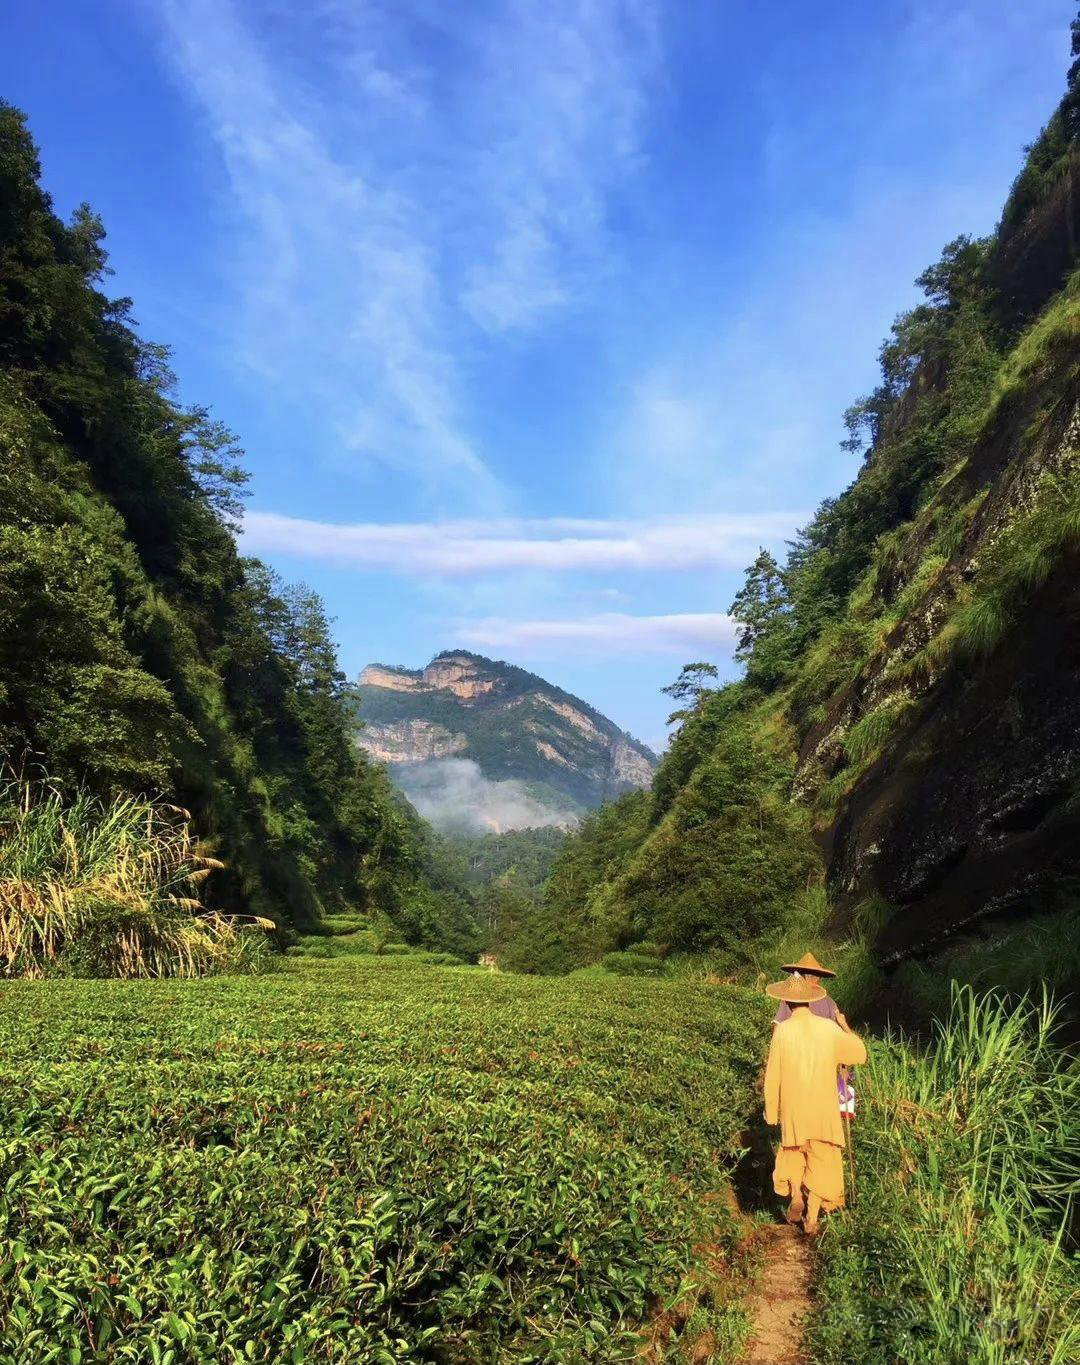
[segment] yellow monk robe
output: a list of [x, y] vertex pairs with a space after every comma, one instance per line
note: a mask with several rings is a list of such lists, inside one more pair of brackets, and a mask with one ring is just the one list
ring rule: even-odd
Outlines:
[[825, 1211], [843, 1204], [843, 1178], [840, 1152], [845, 1142], [843, 1122], [839, 1112], [836, 1069], [841, 1065], [857, 1065], [866, 1061], [866, 1047], [855, 1034], [842, 1030], [834, 1021], [813, 1015], [807, 1007], [800, 1007], [774, 1029], [765, 1076], [765, 1122], [781, 1126], [781, 1141], [774, 1170], [774, 1188], [779, 1195], [790, 1197], [801, 1188], [820, 1197]]

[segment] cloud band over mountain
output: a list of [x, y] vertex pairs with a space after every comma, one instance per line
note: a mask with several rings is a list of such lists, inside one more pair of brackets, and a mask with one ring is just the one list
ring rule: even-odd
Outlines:
[[340, 524], [254, 511], [244, 516], [244, 548], [255, 554], [284, 555], [406, 575], [474, 576], [499, 571], [640, 571], [740, 568], [755, 554], [759, 545], [791, 535], [804, 516], [795, 512], [658, 518], [654, 520], [528, 519], [463, 520], [430, 523]]
[[736, 625], [729, 616], [721, 613], [688, 613], [661, 615], [635, 615], [624, 613], [606, 613], [569, 620], [514, 620], [491, 617], [461, 625], [459, 636], [476, 648], [504, 650], [528, 657], [639, 655], [705, 651], [728, 653], [734, 646]]

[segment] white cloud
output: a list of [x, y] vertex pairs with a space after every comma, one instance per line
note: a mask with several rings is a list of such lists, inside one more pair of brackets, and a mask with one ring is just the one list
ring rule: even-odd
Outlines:
[[550, 826], [569, 828], [578, 822], [574, 811], [545, 804], [529, 793], [525, 783], [517, 779], [486, 779], [475, 760], [450, 758], [394, 767], [394, 777], [418, 811], [442, 832], [474, 834]]
[[[419, 494], [451, 490], [471, 505], [498, 506], [501, 490], [469, 428], [461, 359], [493, 332], [525, 325], [595, 289], [614, 250], [606, 227], [607, 197], [635, 169], [646, 82], [656, 59], [654, 0], [589, 0], [553, 7], [544, 0], [511, 0], [491, 13], [454, 7], [443, 14], [422, 3], [322, 0], [274, 16], [238, 0], [162, 0], [166, 55], [200, 109], [226, 169], [237, 259], [226, 274], [242, 291], [244, 314], [234, 348], [243, 360], [320, 416], [353, 463], [383, 465], [420, 480]], [[456, 47], [451, 67], [439, 60], [440, 36]]]
[[653, 520], [526, 519], [464, 520], [435, 523], [369, 524], [333, 524], [268, 513], [250, 512], [244, 517], [243, 538], [247, 552], [321, 560], [362, 569], [387, 570], [406, 575], [475, 576], [508, 570], [561, 571], [638, 571], [744, 567], [762, 543], [773, 544], [790, 535], [806, 517], [796, 512], [658, 518]]
[[[456, 374], [441, 316], [437, 263], [430, 245], [411, 229], [416, 210], [388, 179], [378, 177], [358, 159], [336, 156], [321, 133], [309, 91], [297, 92], [264, 51], [229, 0], [168, 0], [163, 10], [172, 40], [170, 54], [206, 117], [225, 164], [232, 193], [232, 213], [248, 226], [236, 262], [245, 294], [241, 336], [244, 358], [267, 378], [290, 383], [299, 402], [315, 403], [329, 413], [341, 443], [355, 454], [419, 474], [430, 482], [463, 475], [490, 486], [492, 477], [462, 429], [455, 393]], [[369, 59], [366, 76], [356, 81], [357, 99], [386, 98], [382, 87], [372, 96], [374, 72]]]
[[468, 644], [483, 648], [513, 651], [524, 657], [574, 657], [594, 659], [616, 654], [635, 656], [646, 654], [684, 655], [689, 651], [727, 655], [734, 647], [736, 626], [730, 617], [721, 613], [694, 613], [642, 616], [619, 613], [604, 613], [574, 620], [514, 620], [494, 617], [461, 624], [456, 635]]

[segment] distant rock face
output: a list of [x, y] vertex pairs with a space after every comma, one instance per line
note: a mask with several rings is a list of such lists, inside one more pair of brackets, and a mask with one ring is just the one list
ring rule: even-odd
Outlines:
[[437, 723], [418, 719], [391, 722], [378, 727], [378, 733], [365, 734], [362, 738], [364, 748], [374, 757], [385, 763], [417, 762], [445, 758], [464, 752], [468, 745], [466, 735], [453, 733]]
[[463, 655], [437, 656], [423, 671], [372, 664], [363, 669], [358, 680], [361, 687], [368, 686], [380, 687], [395, 691], [423, 692], [444, 691], [463, 700], [470, 700], [495, 690], [499, 681], [477, 667], [477, 656]]
[[611, 751], [612, 770], [616, 781], [630, 788], [640, 788], [648, 786], [651, 782], [655, 767], [655, 760], [650, 760], [644, 757], [635, 746], [621, 741], [614, 741]]
[[[437, 810], [438, 772], [419, 771], [419, 766], [446, 762], [447, 788], [456, 801], [475, 799], [507, 812], [506, 819], [530, 819], [535, 823], [560, 823], [609, 798], [650, 784], [657, 762], [652, 752], [584, 702], [527, 671], [464, 651], [452, 651], [437, 656], [423, 670], [369, 664], [358, 678], [358, 744], [377, 759], [387, 763], [406, 791], [424, 791], [429, 810]], [[463, 783], [460, 759], [473, 762], [480, 782], [488, 784], [481, 795], [477, 782]], [[488, 812], [484, 824], [512, 828]], [[515, 784], [495, 792], [491, 784]]]
[[377, 664], [370, 664], [361, 672], [359, 679], [360, 684], [380, 687], [396, 691], [417, 691], [422, 685], [422, 674], [404, 669], [387, 667]]

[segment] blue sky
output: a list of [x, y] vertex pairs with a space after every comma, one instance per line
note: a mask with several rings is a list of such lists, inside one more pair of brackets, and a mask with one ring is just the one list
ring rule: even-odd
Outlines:
[[462, 645], [533, 668], [592, 702], [649, 743], [661, 743], [668, 704], [659, 691], [688, 659], [712, 658], [731, 674], [731, 630], [725, 612], [759, 543], [778, 549], [821, 499], [849, 483], [856, 467], [838, 445], [843, 408], [875, 382], [875, 351], [894, 314], [914, 301], [913, 278], [953, 235], [990, 230], [1023, 154], [1062, 90], [1073, 0], [890, 0], [890, 4], [631, 0], [58, 0], [8, 11], [0, 60], [0, 92], [28, 112], [59, 212], [87, 198], [106, 221], [116, 292], [132, 295], [143, 332], [172, 346], [185, 400], [206, 403], [242, 437], [252, 475], [246, 547], [326, 596], [350, 675], [372, 660], [419, 666], [440, 649]]

